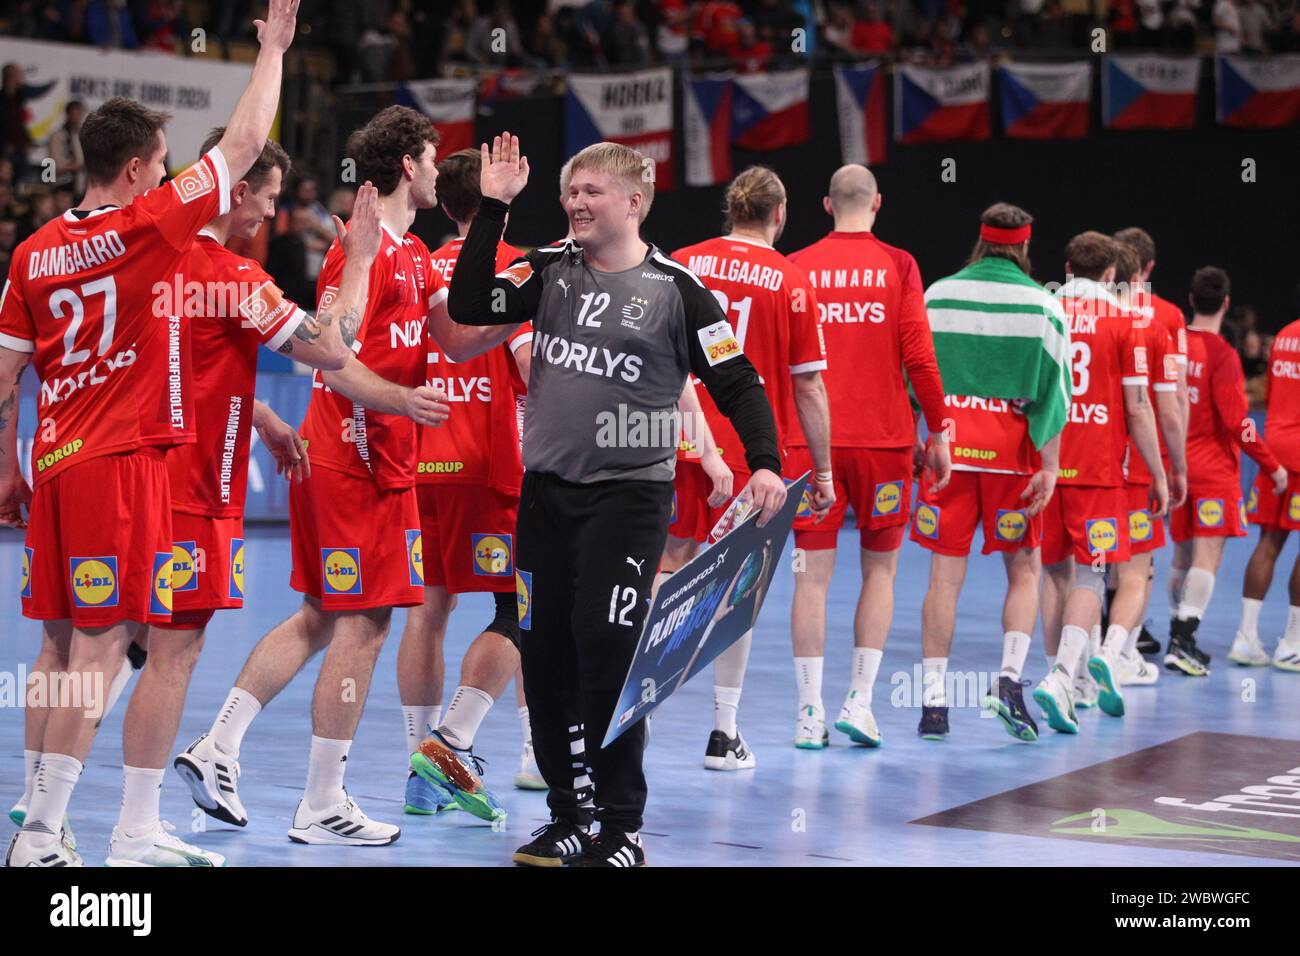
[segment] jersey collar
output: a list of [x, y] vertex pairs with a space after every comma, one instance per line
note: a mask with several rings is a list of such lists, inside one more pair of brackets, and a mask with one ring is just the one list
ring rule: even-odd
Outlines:
[[1118, 302], [1105, 286], [1095, 280], [1076, 276], [1072, 276], [1060, 288], [1057, 294], [1058, 298], [1070, 298], [1101, 301], [1118, 306]]
[[64, 219], [69, 222], [76, 223], [82, 222], [92, 217], [112, 211], [118, 210], [122, 207], [114, 203], [103, 205], [92, 210], [83, 211], [74, 209], [67, 210], [64, 214]]

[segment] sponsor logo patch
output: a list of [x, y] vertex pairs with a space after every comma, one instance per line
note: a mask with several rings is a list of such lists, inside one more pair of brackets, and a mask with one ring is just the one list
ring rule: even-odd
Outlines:
[[1000, 541], [1015, 542], [1022, 540], [1027, 529], [1027, 520], [1023, 511], [998, 509], [995, 525], [996, 536]]
[[697, 334], [708, 363], [712, 367], [743, 353], [741, 347], [729, 322], [724, 319], [707, 327], [698, 330]]
[[483, 533], [471, 534], [474, 566], [472, 572], [476, 575], [499, 577], [511, 576], [514, 572], [512, 546], [512, 536], [508, 534], [499, 535]]
[[84, 608], [105, 607], [117, 607], [119, 600], [118, 561], [117, 556], [100, 556], [96, 557], [73, 557], [69, 559], [71, 584], [75, 606]]
[[206, 162], [201, 160], [184, 171], [174, 178], [171, 183], [182, 203], [186, 204], [207, 194], [216, 188], [216, 181]]
[[902, 481], [890, 481], [877, 484], [875, 488], [872, 512], [872, 516], [883, 516], [897, 513], [901, 507], [902, 495]]
[[231, 558], [230, 565], [229, 598], [242, 600], [244, 596], [245, 558], [245, 543], [243, 539], [233, 538], [231, 542]]
[[1130, 539], [1135, 542], [1144, 542], [1151, 539], [1153, 529], [1149, 511], [1145, 509], [1129, 511], [1129, 519]]
[[20, 576], [20, 596], [24, 598], [31, 598], [32, 594], [32, 567], [33, 549], [24, 546], [22, 564]]
[[354, 596], [363, 594], [359, 550], [355, 548], [322, 548], [322, 577], [324, 593], [328, 595]]
[[172, 586], [174, 572], [173, 563], [173, 553], [159, 552], [155, 554], [150, 601], [150, 615], [170, 615], [173, 609]]
[[1247, 503], [1247, 512], [1252, 515], [1257, 514], [1259, 502], [1258, 489], [1252, 486]]
[[518, 611], [520, 628], [528, 631], [531, 627], [532, 593], [532, 573], [517, 568], [515, 576]]
[[1300, 521], [1300, 494], [1293, 494], [1289, 496], [1288, 505], [1288, 517], [1294, 521]]
[[198, 586], [196, 560], [196, 541], [183, 541], [173, 542], [172, 559], [173, 576], [172, 583], [172, 593], [192, 592], [197, 590]]
[[237, 307], [241, 317], [263, 334], [273, 328], [284, 318], [291, 308], [280, 289], [269, 281], [259, 287]]
[[1108, 518], [1089, 519], [1085, 524], [1085, 533], [1090, 552], [1095, 553], [1104, 553], [1118, 550], [1118, 535], [1116, 518]]
[[1197, 523], [1203, 527], [1215, 528], [1223, 526], [1224, 516], [1223, 500], [1218, 498], [1197, 499], [1196, 506]]
[[409, 585], [423, 587], [425, 582], [423, 563], [423, 548], [421, 531], [417, 529], [405, 529], [406, 552], [408, 561]]
[[531, 263], [526, 260], [522, 260], [497, 273], [496, 277], [508, 281], [517, 288], [521, 287], [533, 274]]
[[940, 506], [922, 503], [918, 506], [915, 521], [915, 528], [918, 534], [933, 540], [938, 538], [941, 514]]

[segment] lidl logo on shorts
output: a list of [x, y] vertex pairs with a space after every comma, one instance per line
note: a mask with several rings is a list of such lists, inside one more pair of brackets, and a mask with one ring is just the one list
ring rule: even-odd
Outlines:
[[1151, 539], [1153, 531], [1149, 510], [1142, 509], [1129, 512], [1129, 519], [1130, 539], [1135, 542], [1144, 542]]
[[1089, 519], [1085, 523], [1085, 534], [1091, 553], [1104, 553], [1118, 550], [1118, 540], [1117, 523], [1114, 518]]
[[1259, 501], [1258, 498], [1258, 489], [1252, 486], [1246, 506], [1247, 513], [1253, 515], [1257, 513]]
[[1293, 494], [1289, 496], [1288, 505], [1288, 517], [1294, 521], [1300, 521], [1300, 494]]
[[173, 554], [168, 552], [155, 553], [150, 601], [150, 613], [156, 615], [170, 615], [173, 609], [172, 586], [174, 572], [173, 561]]
[[405, 529], [406, 550], [408, 563], [409, 582], [411, 586], [423, 587], [425, 582], [423, 564], [423, 551], [421, 530], [416, 529]]
[[20, 582], [20, 596], [24, 598], [31, 598], [32, 590], [31, 582], [32, 574], [32, 565], [33, 549], [24, 546]]
[[520, 628], [528, 631], [531, 627], [532, 593], [532, 577], [531, 573], [518, 568], [515, 573], [517, 603]]
[[322, 548], [323, 580], [323, 590], [326, 595], [353, 596], [362, 594], [362, 587], [359, 548]]
[[1197, 499], [1196, 509], [1197, 523], [1203, 527], [1219, 527], [1223, 525], [1224, 517], [1223, 499], [1215, 498]]
[[872, 512], [872, 516], [882, 516], [896, 513], [901, 506], [902, 490], [902, 481], [890, 481], [876, 485]]
[[242, 600], [244, 596], [245, 558], [245, 543], [243, 539], [233, 538], [231, 542], [230, 576], [228, 594], [229, 598]]
[[1245, 530], [1249, 525], [1245, 503], [1244, 499], [1240, 498], [1238, 500], [1239, 518], [1240, 529]]
[[940, 525], [941, 508], [936, 505], [921, 503], [916, 510], [915, 528], [920, 535], [932, 539], [937, 539]]
[[676, 522], [678, 511], [677, 512], [678, 504], [677, 492], [674, 490], [672, 498], [670, 517], [670, 525]]
[[476, 533], [471, 535], [474, 564], [473, 571], [475, 575], [500, 577], [513, 575], [514, 571], [512, 552], [512, 536], [508, 534], [501, 535]]
[[811, 505], [811, 501], [808, 489], [805, 487], [795, 514], [795, 519], [811, 517], [813, 513]]
[[88, 608], [117, 606], [119, 599], [118, 560], [116, 556], [74, 557], [69, 559], [74, 606]]
[[1020, 541], [1024, 537], [1027, 527], [1027, 522], [1024, 512], [1020, 510], [1010, 510], [998, 509], [995, 526], [996, 536], [999, 540], [1010, 542]]
[[196, 541], [191, 541], [173, 542], [172, 559], [173, 572], [172, 593], [192, 592], [198, 590], [198, 584], [196, 562]]

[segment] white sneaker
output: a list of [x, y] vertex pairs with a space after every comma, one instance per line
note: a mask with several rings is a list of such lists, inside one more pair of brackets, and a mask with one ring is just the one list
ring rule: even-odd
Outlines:
[[1160, 672], [1159, 668], [1149, 662], [1135, 651], [1131, 655], [1121, 656], [1119, 663], [1119, 681], [1121, 686], [1136, 685], [1134, 686], [1153, 685], [1158, 681]]
[[835, 728], [849, 736], [853, 741], [871, 748], [880, 748], [883, 739], [869, 704], [859, 698], [857, 691], [850, 691], [834, 724]]
[[1278, 644], [1272, 659], [1273, 666], [1282, 670], [1294, 672], [1300, 672], [1300, 643], [1289, 643], [1285, 640], [1279, 640]]
[[237, 759], [220, 751], [205, 733], [173, 760], [173, 765], [190, 789], [194, 802], [210, 816], [243, 828], [248, 822], [247, 814], [238, 796], [236, 788], [241, 771]]
[[312, 810], [303, 799], [298, 805], [288, 837], [292, 842], [306, 844], [361, 846], [380, 846], [394, 843], [401, 834], [397, 826], [372, 820], [364, 814], [349, 796], [342, 803], [322, 811]]
[[1251, 637], [1239, 631], [1235, 635], [1232, 646], [1227, 655], [1228, 659], [1242, 666], [1267, 666], [1270, 661], [1270, 657], [1263, 647], [1258, 637]]
[[132, 836], [115, 826], [110, 840], [110, 854], [104, 864], [109, 867], [226, 867], [226, 858], [222, 855], [187, 843], [172, 835], [176, 828], [166, 821], [159, 821], [149, 830], [138, 836]]
[[1091, 708], [1097, 706], [1099, 690], [1097, 683], [1089, 672], [1085, 660], [1080, 662], [1073, 681], [1072, 694], [1073, 704], [1080, 709]]
[[1063, 672], [1054, 669], [1037, 686], [1032, 695], [1034, 699], [1043, 709], [1050, 726], [1059, 732], [1070, 734], [1079, 734], [1079, 724]]
[[38, 836], [49, 836], [44, 834], [35, 834], [29, 830], [20, 830], [11, 840], [5, 858], [5, 867], [84, 867], [82, 859], [68, 843], [66, 837], [38, 840]]
[[734, 737], [728, 737], [724, 731], [715, 728], [708, 739], [704, 761], [704, 768], [719, 771], [732, 771], [756, 768], [756, 759], [738, 729]]
[[824, 718], [824, 711], [809, 705], [800, 708], [796, 723], [794, 746], [800, 749], [823, 749], [828, 745], [829, 735]]
[[515, 788], [524, 790], [539, 791], [547, 790], [548, 786], [541, 774], [536, 763], [533, 746], [530, 740], [525, 742], [521, 757], [520, 768], [514, 777], [513, 784]]

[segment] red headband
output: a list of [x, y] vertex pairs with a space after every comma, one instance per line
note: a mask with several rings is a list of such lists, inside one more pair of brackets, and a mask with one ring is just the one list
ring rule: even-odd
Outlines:
[[980, 238], [991, 243], [1006, 245], [1014, 245], [1027, 241], [1031, 235], [1031, 225], [1027, 224], [1014, 228], [1000, 228], [982, 223], [980, 230]]

